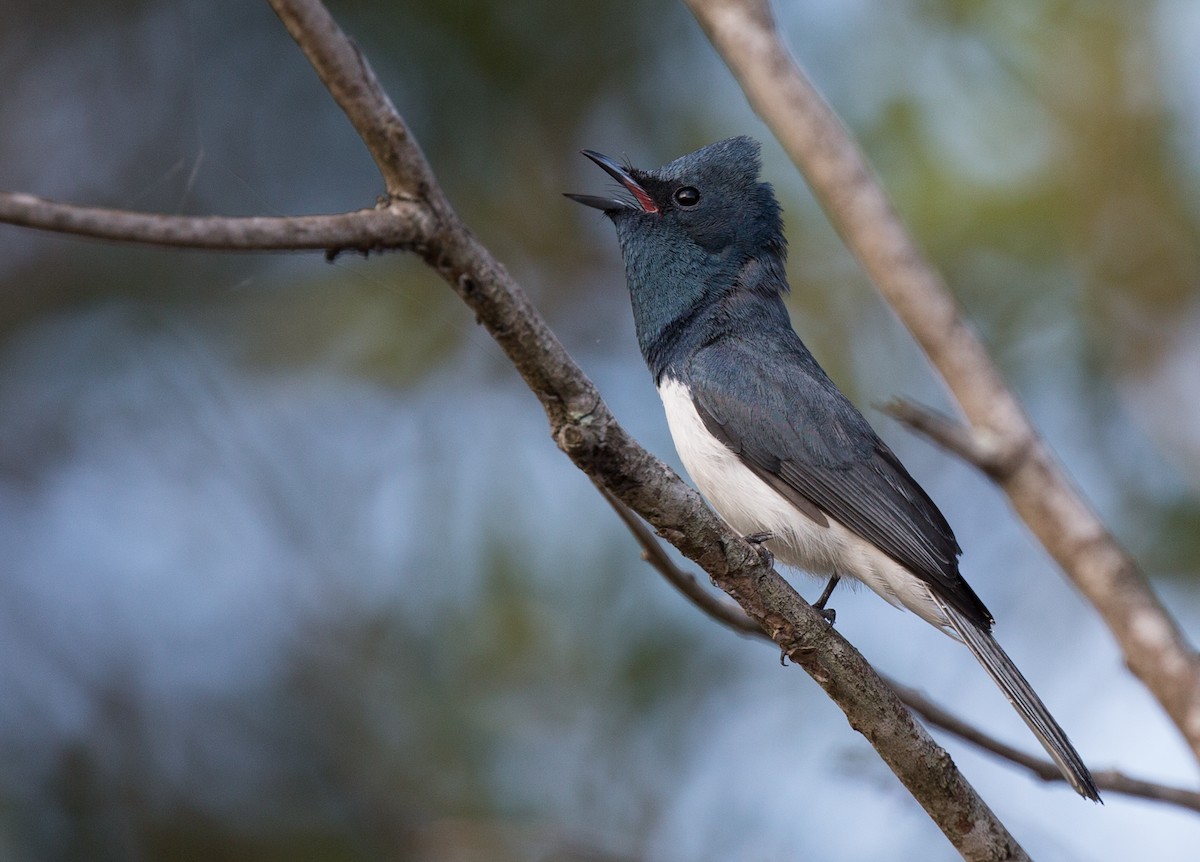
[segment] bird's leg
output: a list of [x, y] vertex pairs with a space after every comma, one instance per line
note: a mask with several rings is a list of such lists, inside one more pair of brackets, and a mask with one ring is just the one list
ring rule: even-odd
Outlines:
[[829, 579], [823, 591], [812, 607], [820, 610], [824, 609], [827, 602], [831, 596], [834, 589], [840, 581], [840, 575], [834, 574]]
[[836, 618], [836, 610], [834, 609], [825, 607], [840, 579], [839, 574], [834, 574], [830, 578], [821, 594], [817, 600], [813, 605], [827, 621], [832, 626]]

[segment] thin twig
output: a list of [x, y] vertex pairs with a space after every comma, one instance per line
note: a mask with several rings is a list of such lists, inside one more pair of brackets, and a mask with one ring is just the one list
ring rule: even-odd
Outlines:
[[[1045, 782], [1066, 782], [1060, 769], [1051, 762], [1027, 753], [1000, 741], [963, 721], [918, 691], [889, 679], [889, 683], [897, 692], [902, 701], [929, 723], [994, 754], [1024, 768]], [[1130, 777], [1118, 770], [1093, 771], [1094, 782], [1103, 790], [1135, 797], [1170, 803], [1200, 812], [1200, 792], [1174, 787]]]
[[856, 142], [795, 61], [778, 31], [767, 0], [685, 0], [740, 84], [748, 99], [804, 174], [834, 225], [889, 304], [907, 326], [949, 386], [975, 434], [987, 435], [996, 463], [1007, 464], [1007, 474], [998, 481], [1021, 518], [1104, 619], [1122, 649], [1126, 664], [1161, 704], [1196, 755], [1200, 758], [1200, 657], [1151, 588], [1139, 568], [1086, 503], [1040, 437], [937, 272], [924, 259], [897, 216]]
[[[602, 487], [597, 486], [642, 548], [642, 557], [674, 587], [709, 617], [736, 632], [773, 643], [770, 637], [739, 609], [726, 603], [701, 586], [697, 578], [674, 563], [659, 541], [639, 517]], [[927, 723], [1023, 768], [1047, 783], [1067, 783], [1058, 765], [1048, 760], [1034, 756], [1003, 742], [962, 720], [917, 690], [880, 674], [904, 704], [923, 718]], [[1106, 791], [1173, 804], [1200, 812], [1200, 792], [1174, 787], [1130, 777], [1117, 770], [1104, 770], [1092, 773], [1097, 786]]]
[[320, 249], [334, 252], [346, 249], [366, 250], [406, 248], [428, 232], [426, 210], [396, 200], [384, 207], [330, 215], [263, 217], [182, 216], [133, 212], [60, 203], [24, 193], [0, 192], [0, 222], [63, 233], [114, 241], [174, 247], [229, 251], [258, 251]]
[[642, 548], [642, 557], [681, 593], [711, 618], [740, 633], [757, 637], [773, 643], [772, 639], [759, 625], [736, 606], [722, 600], [701, 585], [696, 577], [675, 564], [658, 540], [637, 515], [602, 485], [596, 485], [601, 493], [637, 540]]
[[915, 432], [922, 434], [934, 442], [995, 479], [1001, 480], [1007, 477], [1022, 461], [1023, 452], [1019, 450], [1015, 452], [989, 444], [984, 435], [961, 422], [937, 411], [908, 399], [896, 398], [884, 405], [880, 409]]

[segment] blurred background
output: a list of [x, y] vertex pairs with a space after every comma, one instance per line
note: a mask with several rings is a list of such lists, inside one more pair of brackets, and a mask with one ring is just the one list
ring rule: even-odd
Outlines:
[[[0, 859], [581, 860], [955, 859], [951, 847], [817, 686], [770, 650], [710, 623], [659, 579], [589, 482], [554, 447], [537, 403], [454, 294], [411, 258], [175, 252], [115, 246], [0, 227]], [[911, 229], [945, 276], [1055, 450], [1197, 643], [1200, 633], [1200, 10], [1191, 2], [862, 1], [777, 4], [791, 46], [861, 141]], [[677, 466], [659, 403], [637, 350], [615, 237], [604, 218], [559, 196], [609, 187], [577, 150], [587, 146], [649, 168], [718, 138], [746, 132], [764, 140], [765, 172], [786, 208], [795, 325], [831, 374], [864, 409], [901, 395], [953, 409], [927, 363], [864, 279], [690, 17], [676, 2], [333, 2], [407, 119], [460, 212], [526, 289], [626, 425], [650, 449]], [[302, 214], [368, 207], [383, 188], [363, 147], [265, 3], [0, 0], [0, 187], [85, 204], [184, 214]], [[997, 633], [1092, 764], [1194, 788], [1197, 764], [1159, 709], [1124, 669], [1110, 637], [985, 480], [869, 408], [867, 414], [948, 514], [966, 551], [963, 569], [999, 619]], [[959, 766], [1037, 859], [1192, 859], [1200, 837], [1197, 815], [1109, 794], [1101, 809], [944, 737]], [[880, 668], [1030, 752], [1036, 744], [965, 650], [868, 593], [838, 592], [838, 628]]]

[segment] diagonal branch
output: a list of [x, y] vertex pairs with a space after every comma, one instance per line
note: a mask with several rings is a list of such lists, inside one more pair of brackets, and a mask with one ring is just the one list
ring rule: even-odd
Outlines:
[[946, 287], [912, 242], [852, 137], [791, 56], [776, 27], [767, 0], [686, 0], [687, 4], [740, 83], [748, 99], [804, 174], [837, 230], [946, 381], [969, 422], [973, 439], [986, 440], [991, 462], [1005, 465], [1004, 474], [994, 477], [1021, 518], [1104, 619], [1122, 649], [1127, 665], [1154, 695], [1199, 758], [1200, 754], [1200, 659], [1133, 561], [1086, 503], [1040, 437]]
[[320, 3], [270, 3], [272, 7], [364, 142], [384, 179], [388, 194], [393, 197], [412, 198], [428, 201], [431, 194], [436, 196], [439, 210], [444, 207], [444, 200], [438, 187], [429, 185], [432, 175], [423, 153], [356, 44], [343, 33], [327, 9]]
[[[676, 565], [641, 519], [603, 487], [599, 486], [602, 494], [628, 528], [642, 548], [642, 557], [682, 594], [709, 617], [736, 632], [770, 642], [771, 638], [745, 614], [702, 587], [695, 576]], [[1061, 770], [1049, 760], [1030, 755], [991, 736], [969, 724], [934, 702], [919, 691], [881, 675], [906, 705], [930, 724], [1024, 768], [1043, 781], [1067, 783]], [[1104, 790], [1173, 804], [1200, 812], [1200, 792], [1160, 784], [1130, 777], [1117, 770], [1105, 770], [1092, 774], [1098, 786]]]

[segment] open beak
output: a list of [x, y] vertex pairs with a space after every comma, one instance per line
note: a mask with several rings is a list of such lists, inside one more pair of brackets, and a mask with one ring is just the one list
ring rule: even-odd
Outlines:
[[565, 196], [579, 203], [611, 213], [624, 209], [640, 208], [643, 212], [656, 213], [660, 210], [648, 193], [631, 175], [627, 170], [606, 156], [591, 150], [582, 150], [582, 154], [591, 160], [607, 173], [631, 194], [636, 202], [636, 208], [630, 202], [617, 198], [606, 198], [597, 196], [565, 193]]

